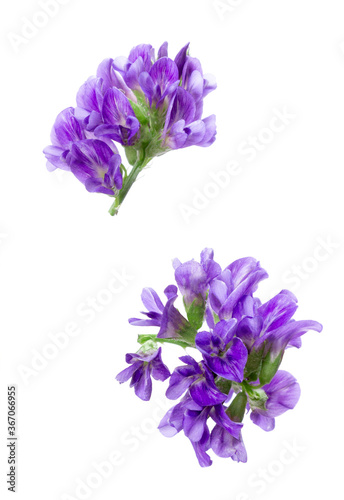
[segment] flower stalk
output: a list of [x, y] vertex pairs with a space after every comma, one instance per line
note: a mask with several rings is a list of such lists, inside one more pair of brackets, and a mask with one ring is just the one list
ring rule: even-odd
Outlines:
[[124, 178], [123, 182], [123, 186], [115, 198], [115, 199], [109, 210], [111, 216], [118, 214], [119, 209], [130, 189], [136, 180], [139, 174], [143, 169], [147, 165], [151, 159], [150, 158], [146, 159], [143, 157], [142, 159], [138, 160], [136, 164], [132, 168], [129, 174]]

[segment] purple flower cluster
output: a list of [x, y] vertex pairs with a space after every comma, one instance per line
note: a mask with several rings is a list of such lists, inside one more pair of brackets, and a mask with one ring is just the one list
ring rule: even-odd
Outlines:
[[[128, 57], [118, 57], [114, 59], [106, 59], [99, 65], [96, 75], [89, 78], [80, 88], [76, 97], [77, 108], [67, 108], [58, 115], [52, 130], [51, 139], [52, 145], [44, 149], [49, 171], [58, 168], [70, 171], [83, 183], [88, 191], [104, 193], [117, 198], [111, 214], [116, 212], [138, 174], [152, 158], [171, 150], [196, 145], [204, 147], [210, 146], [215, 140], [216, 132], [215, 115], [202, 118], [204, 98], [217, 87], [214, 78], [209, 75], [204, 75], [200, 61], [188, 55], [189, 44], [185, 45], [173, 60], [168, 55], [168, 47], [166, 41], [158, 51], [157, 58], [152, 45], [142, 44], [133, 48]], [[122, 162], [114, 141], [123, 146], [129, 163], [132, 167], [129, 174]]]
[[[145, 307], [144, 318], [132, 318], [128, 321], [133, 325], [160, 328], [157, 334], [141, 334], [138, 339], [141, 346], [138, 354], [127, 354], [127, 361], [131, 365], [116, 377], [120, 383], [130, 380], [138, 397], [144, 400], [150, 399], [151, 389], [150, 373], [155, 379], [164, 380], [169, 379], [166, 397], [171, 400], [180, 400], [162, 419], [158, 429], [164, 436], [171, 437], [182, 431], [191, 442], [201, 467], [212, 465], [208, 450], [221, 457], [229, 457], [236, 461], [247, 462], [247, 456], [242, 437], [243, 420], [245, 413], [250, 413], [251, 420], [265, 431], [274, 429], [276, 417], [295, 407], [300, 397], [300, 387], [293, 376], [279, 368], [286, 349], [301, 346], [301, 336], [309, 330], [320, 332], [323, 327], [316, 321], [299, 321], [292, 318], [297, 308], [297, 301], [293, 293], [283, 290], [264, 305], [254, 294], [260, 281], [268, 277], [266, 272], [255, 259], [249, 257], [237, 260], [222, 270], [219, 264], [214, 261], [212, 249], [203, 249], [199, 263], [193, 260], [184, 263], [174, 260], [175, 278], [178, 288], [172, 284], [165, 289], [165, 304], [153, 289], [145, 288], [142, 293], [142, 301]], [[161, 360], [161, 349], [158, 344], [171, 343], [195, 350], [193, 355], [188, 354], [179, 358], [183, 364], [175, 369], [171, 375]], [[175, 305], [179, 289], [187, 315], [182, 315]]]

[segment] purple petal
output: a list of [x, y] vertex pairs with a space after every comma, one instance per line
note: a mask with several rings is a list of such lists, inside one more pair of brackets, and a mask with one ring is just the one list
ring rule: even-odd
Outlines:
[[141, 58], [143, 62], [144, 67], [144, 71], [149, 71], [150, 67], [152, 66], [152, 62], [154, 59], [154, 50], [152, 46], [148, 44], [141, 44], [139, 45], [134, 47], [131, 51], [128, 58], [131, 63], [133, 63], [139, 58]]
[[179, 87], [176, 92], [175, 98], [174, 98], [170, 114], [169, 119], [170, 126], [178, 121], [183, 119], [187, 125], [193, 122], [196, 110], [195, 101], [191, 95], [186, 91], [180, 87]]
[[210, 449], [210, 438], [209, 429], [206, 427], [203, 435], [201, 440], [197, 442], [195, 442], [191, 441], [193, 447], [197, 458], [199, 463], [201, 467], [207, 467], [211, 466], [212, 462], [209, 455], [205, 452]]
[[224, 458], [231, 458], [236, 461], [245, 462], [247, 461], [247, 456], [245, 448], [241, 438], [240, 440], [235, 438], [221, 426], [216, 425], [212, 431], [211, 436], [211, 447], [216, 454], [217, 455]]
[[264, 304], [259, 308], [257, 312], [264, 320], [264, 330], [269, 331], [273, 330], [281, 326], [289, 321], [295, 312], [297, 308], [297, 300], [295, 296], [290, 292], [286, 290], [282, 290], [280, 293]]
[[240, 434], [243, 423], [233, 422], [226, 413], [223, 405], [216, 405], [211, 411], [211, 416], [215, 423], [221, 426], [225, 429], [234, 437], [238, 439], [240, 438]]
[[285, 349], [288, 344], [292, 341], [295, 342], [295, 340], [310, 330], [321, 332], [322, 330], [322, 325], [315, 321], [310, 320], [298, 321], [291, 320], [285, 325], [272, 331], [266, 333], [255, 342], [254, 346], [259, 347], [265, 340], [267, 344], [266, 350], [270, 349], [272, 357], [273, 358], [277, 357], [280, 352]]
[[263, 388], [268, 396], [268, 400], [266, 404], [267, 414], [272, 417], [279, 416], [289, 409], [293, 409], [296, 405], [300, 397], [300, 387], [295, 378], [288, 372], [281, 370], [276, 373], [276, 374], [272, 381]]
[[149, 73], [155, 85], [159, 86], [159, 91], [160, 95], [157, 97], [159, 98], [163, 95], [170, 85], [174, 83], [179, 80], [178, 68], [175, 63], [170, 58], [164, 57], [156, 61], [152, 67]]
[[151, 107], [154, 94], [155, 86], [152, 78], [148, 72], [144, 72], [139, 75], [139, 83], [141, 88], [149, 101]]
[[210, 287], [209, 294], [209, 298], [210, 304], [215, 313], [219, 314], [218, 313], [225, 302], [227, 298], [228, 294], [228, 289], [226, 284], [222, 281], [217, 279], [212, 282]]
[[205, 76], [204, 74], [204, 79], [203, 98], [204, 98], [211, 92], [217, 88], [217, 85], [216, 80], [214, 76], [210, 74], [206, 74]]
[[171, 375], [169, 370], [166, 365], [162, 362], [161, 355], [161, 348], [160, 346], [155, 357], [152, 361], [151, 363], [152, 369], [152, 375], [155, 380], [158, 380], [163, 381], [167, 379]]
[[116, 376], [116, 380], [121, 384], [128, 381], [133, 375], [136, 370], [142, 365], [142, 362], [138, 361], [126, 368], [122, 371]]
[[180, 50], [175, 58], [175, 62], [177, 66], [179, 73], [180, 78], [182, 75], [183, 69], [187, 58], [187, 54], [189, 47], [190, 43], [188, 43]]
[[135, 116], [132, 108], [128, 100], [121, 91], [115, 88], [109, 88], [104, 97], [102, 112], [104, 120], [106, 124], [115, 125], [119, 125], [126, 126], [128, 116]]
[[227, 351], [223, 357], [217, 356], [213, 357], [206, 355], [206, 361], [208, 366], [213, 372], [222, 377], [240, 383], [243, 381], [244, 370], [248, 355], [247, 349], [241, 340], [237, 338], [234, 338], [232, 345]]
[[[203, 121], [205, 125], [205, 134], [202, 141], [198, 146], [207, 147], [214, 143], [216, 136], [216, 116], [214, 115], [210, 115], [210, 116], [204, 119], [203, 120]], [[199, 118], [199, 112], [197, 109], [196, 112], [195, 118]]]
[[165, 306], [162, 316], [160, 329], [158, 333], [158, 338], [181, 338], [181, 333], [189, 326], [188, 322], [174, 306], [173, 304], [176, 300], [176, 296], [174, 296], [168, 300]]
[[76, 100], [78, 107], [82, 108], [90, 112], [93, 111], [100, 112], [102, 104], [103, 99], [102, 88], [102, 79], [94, 77], [90, 77], [80, 88], [77, 94]]
[[190, 390], [190, 394], [194, 401], [201, 406], [211, 406], [219, 404], [224, 402], [227, 396], [221, 393], [217, 388], [214, 383], [210, 383], [210, 381], [202, 377], [197, 380], [191, 385]]
[[191, 73], [187, 86], [187, 90], [192, 96], [195, 100], [196, 102], [200, 100], [203, 96], [203, 90], [204, 82], [202, 74], [197, 70], [196, 70]]
[[206, 408], [201, 411], [202, 412], [190, 410], [186, 410], [184, 417], [184, 423], [183, 425], [185, 434], [191, 441], [196, 442], [200, 441], [203, 437], [206, 425], [207, 419], [209, 415], [210, 408]]
[[134, 386], [135, 393], [138, 397], [144, 401], [149, 401], [151, 396], [152, 390], [152, 383], [150, 375], [150, 364], [140, 368], [135, 372], [133, 376], [131, 385]]
[[182, 396], [185, 392], [190, 386], [196, 376], [190, 377], [186, 377], [182, 375], [175, 371], [171, 376], [169, 382], [169, 386], [166, 392], [166, 396], [168, 399], [175, 400]]
[[205, 126], [204, 122], [201, 120], [197, 120], [186, 127], [185, 126], [184, 131], [187, 135], [187, 139], [185, 144], [185, 148], [186, 147], [194, 145], [197, 145], [202, 142], [205, 134], [206, 129]]
[[244, 317], [239, 323], [237, 328], [236, 335], [239, 338], [244, 342], [246, 346], [251, 347], [253, 343], [259, 336], [262, 330], [263, 320], [259, 315], [255, 317]]
[[162, 435], [166, 437], [172, 437], [176, 435], [181, 429], [179, 430], [171, 423], [170, 418], [174, 408], [170, 408], [163, 418], [160, 423], [158, 427], [158, 428]]
[[236, 332], [237, 320], [232, 318], [233, 319], [227, 320], [229, 321], [223, 320], [219, 321], [216, 325], [214, 330], [214, 334], [218, 335], [223, 341], [224, 348], [231, 340], [232, 340]]
[[253, 423], [254, 423], [262, 429], [267, 432], [274, 430], [275, 426], [275, 419], [272, 417], [267, 416], [269, 415], [264, 415], [255, 411], [251, 413], [250, 417]]
[[51, 139], [53, 146], [61, 147], [65, 150], [70, 148], [72, 143], [81, 140], [85, 138], [84, 132], [79, 122], [74, 116], [75, 110], [71, 107], [62, 111], [57, 117], [55, 123], [51, 132]]
[[168, 57], [168, 43], [165, 41], [161, 46], [158, 51], [158, 59], [162, 58], [163, 57]]
[[209, 354], [209, 355], [213, 352], [212, 339], [212, 334], [206, 331], [202, 331], [197, 333], [195, 340], [196, 347], [203, 353], [205, 354]]
[[233, 292], [229, 296], [226, 300], [219, 312], [219, 316], [221, 319], [225, 319], [231, 316], [234, 308], [238, 302], [243, 296], [247, 294], [252, 293], [256, 290], [257, 285], [261, 280], [265, 279], [269, 276], [264, 269], [260, 268], [253, 272], [243, 279], [241, 283], [237, 285]]
[[143, 303], [147, 310], [153, 312], [160, 314], [163, 312], [164, 308], [163, 304], [160, 299], [157, 293], [151, 288], [144, 288], [142, 292], [141, 297]]

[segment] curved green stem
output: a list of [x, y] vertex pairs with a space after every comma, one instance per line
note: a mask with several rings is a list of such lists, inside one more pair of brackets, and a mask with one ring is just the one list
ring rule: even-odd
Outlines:
[[109, 210], [110, 215], [114, 216], [118, 211], [122, 203], [136, 179], [141, 170], [147, 165], [151, 158], [145, 158], [143, 155], [143, 158], [140, 158], [133, 167], [132, 169], [123, 182], [123, 186], [122, 187]]

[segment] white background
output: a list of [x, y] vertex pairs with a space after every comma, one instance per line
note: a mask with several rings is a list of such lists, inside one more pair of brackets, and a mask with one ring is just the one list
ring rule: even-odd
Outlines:
[[[0, 241], [1, 317], [0, 465], [1, 497], [7, 497], [6, 402], [7, 385], [18, 384], [18, 466], [17, 499], [82, 499], [76, 485], [94, 480], [92, 488], [82, 497], [100, 500], [141, 498], [151, 500], [185, 498], [237, 500], [338, 497], [341, 486], [341, 470], [338, 458], [343, 445], [341, 401], [343, 332], [342, 321], [343, 242], [344, 34], [344, 3], [340, 0], [267, 0], [205, 1], [175, 0], [170, 3], [155, 0], [123, 2], [75, 0], [60, 2], [58, 12], [47, 19], [38, 16], [42, 9], [38, 1], [2, 2], [1, 183]], [[190, 444], [183, 434], [168, 440], [152, 427], [162, 417], [165, 385], [157, 382], [151, 402], [141, 402], [127, 385], [119, 386], [114, 375], [125, 367], [124, 353], [136, 350], [137, 330], [126, 322], [141, 310], [140, 291], [146, 285], [160, 292], [174, 280], [171, 259], [178, 256], [182, 261], [197, 257], [204, 246], [214, 247], [216, 258], [223, 266], [240, 257], [254, 256], [271, 275], [259, 288], [263, 301], [283, 288], [293, 289], [299, 300], [298, 319], [315, 319], [324, 324], [323, 333], [309, 332], [304, 338], [302, 350], [288, 350], [282, 366], [297, 377], [303, 393], [295, 410], [279, 418], [274, 432], [266, 433], [248, 421], [243, 434], [249, 457], [247, 465], [215, 457], [212, 468], [200, 469]], [[206, 114], [217, 114], [218, 138], [213, 147], [181, 149], [154, 160], [134, 186], [117, 217], [108, 216], [109, 200], [105, 195], [89, 194], [71, 174], [47, 173], [42, 150], [49, 142], [49, 134], [57, 112], [75, 103], [75, 92], [103, 58], [127, 55], [134, 44], [150, 43], [157, 48], [167, 39], [172, 58], [185, 43], [191, 41], [191, 55], [200, 58], [205, 72], [216, 74], [218, 89], [206, 99]], [[39, 370], [22, 377], [23, 366], [32, 370], [34, 360], [51, 342], [51, 336], [74, 326], [77, 334]], [[226, 188], [209, 187], [213, 175], [226, 168], [234, 160], [239, 166]], [[98, 485], [95, 467], [119, 451], [123, 459]], [[28, 40], [14, 47], [14, 34], [21, 36], [27, 19], [44, 23]], [[277, 109], [293, 116], [280, 132], [266, 132]], [[272, 140], [256, 153], [244, 154], [246, 140], [258, 136]], [[114, 272], [128, 275], [127, 284], [111, 297], [107, 291]], [[194, 208], [196, 192], [211, 193], [188, 219], [182, 213], [184, 205]], [[109, 303], [91, 317], [86, 301], [92, 297]], [[164, 358], [171, 368], [182, 351], [167, 348]], [[141, 437], [132, 437], [138, 427]]]

